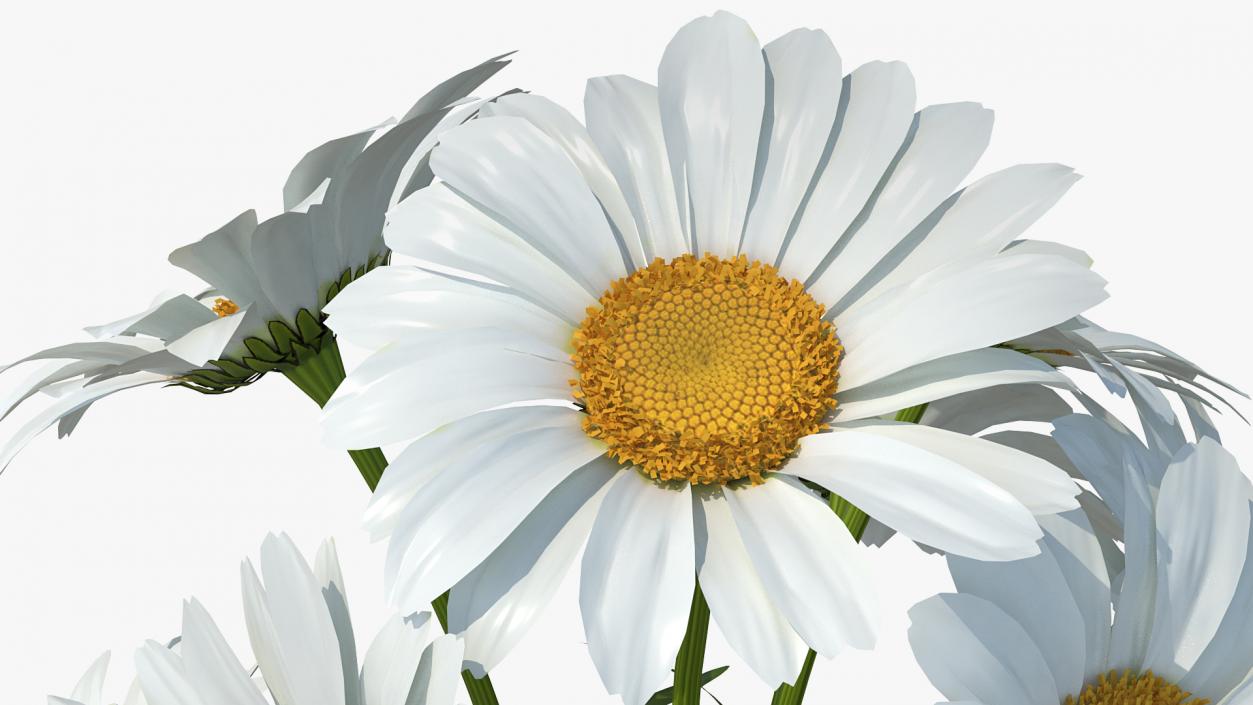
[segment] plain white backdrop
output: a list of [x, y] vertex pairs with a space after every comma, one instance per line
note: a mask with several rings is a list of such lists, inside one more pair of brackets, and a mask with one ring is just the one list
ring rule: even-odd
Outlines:
[[[492, 87], [525, 86], [580, 112], [584, 79], [619, 72], [653, 80], [662, 48], [682, 22], [722, 7], [746, 17], [765, 42], [798, 25], [827, 29], [849, 68], [872, 59], [905, 59], [916, 75], [920, 104], [976, 99], [998, 111], [993, 140], [974, 177], [1017, 162], [1061, 161], [1087, 175], [1029, 234], [1085, 248], [1110, 283], [1111, 299], [1092, 314], [1100, 324], [1159, 340], [1245, 389], [1253, 388], [1249, 202], [1253, 197], [1250, 109], [1253, 105], [1253, 11], [1231, 4], [1060, 3], [802, 2], [479, 2], [448, 3], [32, 3], [5, 10], [0, 33], [0, 362], [84, 335], [78, 329], [140, 310], [161, 289], [196, 289], [196, 282], [164, 262], [167, 251], [202, 236], [248, 206], [273, 215], [287, 171], [309, 147], [403, 111], [435, 81], [497, 53], [521, 51]], [[145, 639], [176, 635], [182, 597], [201, 597], [241, 651], [246, 645], [239, 600], [239, 560], [255, 553], [266, 530], [287, 530], [307, 552], [328, 534], [339, 541], [359, 634], [366, 641], [386, 614], [381, 592], [381, 546], [368, 544], [357, 523], [369, 495], [346, 457], [317, 445], [317, 408], [276, 375], [240, 393], [210, 399], [186, 390], [150, 388], [108, 399], [91, 410], [71, 440], [41, 436], [0, 480], [0, 702], [39, 703], [47, 692], [67, 694], [88, 662], [106, 648], [115, 651], [109, 691], [119, 700], [131, 675], [130, 653]], [[807, 703], [929, 704], [937, 698], [911, 658], [904, 638], [909, 604], [950, 586], [941, 563], [898, 540], [875, 554], [885, 613], [880, 648], [818, 663]], [[581, 639], [575, 580], [569, 579], [530, 638], [493, 675], [503, 703], [614, 703], [599, 684]], [[727, 705], [768, 702], [768, 692], [713, 634], [707, 664], [733, 666], [711, 689]], [[1253, 430], [1227, 417], [1219, 425], [1247, 472], [1253, 465]], [[22, 376], [0, 377], [0, 390]]]

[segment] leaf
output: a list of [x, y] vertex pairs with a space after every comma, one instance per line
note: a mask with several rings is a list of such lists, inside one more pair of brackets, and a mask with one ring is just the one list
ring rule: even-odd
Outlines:
[[[654, 695], [649, 698], [645, 705], [669, 705], [673, 704], [674, 692], [673, 686], [657, 691]], [[720, 666], [703, 673], [700, 680], [703, 687], [721, 675], [730, 668], [727, 666]]]

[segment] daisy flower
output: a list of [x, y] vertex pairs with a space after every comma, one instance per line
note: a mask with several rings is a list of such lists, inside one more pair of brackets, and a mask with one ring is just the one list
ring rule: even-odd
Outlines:
[[249, 637], [266, 693], [256, 684], [251, 671], [239, 662], [208, 612], [195, 599], [184, 602], [182, 636], [174, 649], [150, 641], [135, 654], [138, 680], [149, 705], [269, 705], [452, 705], [460, 679], [462, 646], [454, 635], [441, 635], [428, 612], [390, 620], [359, 661], [347, 605], [345, 588], [333, 542], [324, 542], [312, 569], [286, 535], [269, 535], [261, 545], [261, 578], [248, 560], [243, 565], [243, 602]]
[[325, 406], [326, 439], [345, 448], [413, 441], [391, 464], [367, 513], [369, 530], [390, 540], [386, 579], [403, 610], [451, 589], [449, 627], [465, 636], [468, 662], [488, 670], [516, 643], [583, 547], [580, 602], [591, 653], [606, 687], [636, 705], [669, 679], [697, 578], [716, 623], [739, 654], [767, 683], [791, 682], [810, 647], [825, 655], [874, 642], [874, 590], [856, 542], [824, 497], [843, 498], [909, 537], [960, 555], [1006, 561], [1035, 554], [1041, 531], [1034, 516], [1073, 509], [1078, 489], [1064, 471], [1016, 449], [942, 430], [878, 418], [952, 394], [1008, 383], [1066, 383], [1064, 375], [1032, 356], [990, 347], [1066, 321], [1104, 298], [1103, 279], [1065, 256], [1010, 245], [1077, 180], [1071, 169], [1053, 164], [1020, 165], [960, 186], [989, 142], [992, 112], [973, 102], [915, 108], [913, 78], [901, 63], [871, 62], [844, 76], [839, 56], [823, 31], [796, 30], [762, 47], [742, 19], [720, 12], [682, 27], [662, 56], [656, 85], [619, 75], [590, 80], [585, 99], [586, 125], [542, 96], [512, 95], [485, 106], [479, 119], [444, 133], [429, 162], [439, 181], [392, 208], [384, 234], [388, 246], [423, 263], [378, 269], [352, 285], [328, 307], [329, 325], [346, 340], [374, 349]]
[[197, 242], [173, 251], [170, 262], [204, 280], [209, 288], [196, 295], [161, 296], [149, 309], [115, 322], [86, 329], [98, 340], [53, 347], [0, 368], [0, 373], [21, 363], [46, 363], [0, 402], [0, 420], [40, 391], [56, 398], [0, 443], [0, 471], [39, 433], [57, 423], [61, 437], [69, 434], [91, 404], [115, 392], [152, 384], [177, 384], [208, 393], [227, 392], [251, 383], [270, 370], [282, 372], [319, 403], [326, 401], [343, 372], [334, 338], [322, 325], [324, 305], [348, 283], [388, 260], [389, 251], [381, 238], [385, 212], [393, 203], [431, 181], [424, 158], [441, 131], [471, 116], [478, 104], [464, 104], [465, 96], [510, 62], [499, 56], [448, 79], [426, 94], [401, 118], [327, 142], [305, 155], [294, 167], [283, 189], [284, 213], [263, 221], [250, 209]]
[[1109, 571], [1097, 537], [1081, 511], [1045, 518], [1040, 556], [1009, 563], [990, 564], [956, 557], [948, 559], [958, 593], [933, 597], [912, 608], [909, 638], [919, 663], [934, 685], [950, 700], [965, 703], [1022, 703], [1026, 705], [1110, 705], [1142, 702], [1175, 705], [1247, 705], [1253, 702], [1253, 623], [1253, 539], [1250, 535], [1253, 487], [1227, 451], [1210, 438], [1183, 447], [1166, 466], [1158, 488], [1149, 480], [1157, 471], [1140, 466], [1132, 456], [1124, 465], [1125, 570]]

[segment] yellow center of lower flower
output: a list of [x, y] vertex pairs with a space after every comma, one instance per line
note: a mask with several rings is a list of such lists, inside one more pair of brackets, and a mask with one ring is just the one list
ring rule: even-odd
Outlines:
[[1067, 696], [1063, 705], [1208, 705], [1211, 701], [1201, 698], [1192, 698], [1192, 694], [1185, 691], [1148, 671], [1137, 676], [1130, 670], [1121, 672], [1113, 670], [1099, 676], [1097, 682], [1084, 687], [1079, 696]]
[[573, 335], [574, 395], [586, 412], [584, 431], [607, 444], [611, 456], [660, 481], [686, 480], [694, 484], [722, 484], [747, 478], [754, 483], [763, 482], [763, 474], [780, 466], [795, 449], [799, 438], [824, 429], [824, 419], [834, 407], [839, 363], [843, 351], [832, 324], [822, 318], [825, 311], [796, 280], [783, 279], [773, 267], [740, 256], [734, 259], [685, 255], [668, 262], [660, 259], [611, 285]]
[[228, 298], [222, 297], [216, 297], [212, 310], [219, 317], [225, 317], [236, 313], [240, 310], [238, 305]]

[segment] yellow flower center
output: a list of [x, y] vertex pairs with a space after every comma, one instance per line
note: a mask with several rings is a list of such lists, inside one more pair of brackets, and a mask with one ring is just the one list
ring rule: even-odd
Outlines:
[[773, 267], [739, 256], [733, 259], [684, 255], [668, 263], [660, 259], [611, 285], [573, 334], [574, 396], [586, 411], [585, 433], [606, 443], [611, 456], [660, 481], [686, 480], [693, 484], [722, 484], [746, 478], [756, 483], [793, 453], [800, 438], [825, 429], [824, 419], [835, 406], [838, 366], [843, 351], [832, 324], [822, 319], [825, 308], [814, 301], [799, 282], [781, 277]]
[[1185, 691], [1148, 671], [1136, 677], [1129, 669], [1119, 674], [1115, 669], [1100, 675], [1097, 682], [1084, 687], [1079, 696], [1067, 696], [1063, 705], [1208, 705], [1210, 700], [1202, 698], [1192, 698], [1192, 694]]
[[219, 317], [225, 317], [236, 313], [240, 310], [238, 305], [228, 298], [222, 297], [216, 297], [212, 310]]

